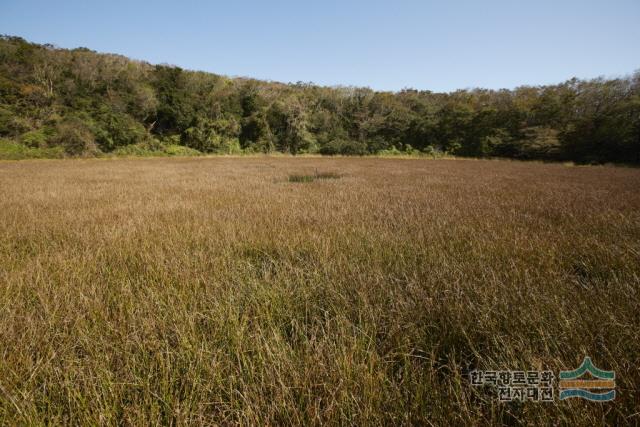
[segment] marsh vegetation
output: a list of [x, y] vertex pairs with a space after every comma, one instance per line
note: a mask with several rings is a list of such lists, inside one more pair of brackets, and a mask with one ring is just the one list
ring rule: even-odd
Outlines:
[[[495, 423], [630, 424], [638, 423], [640, 331], [639, 305], [640, 269], [640, 170], [631, 168], [585, 167], [507, 161], [249, 157], [97, 160], [45, 160], [0, 163], [0, 425], [62, 423], [81, 425], [220, 424], [476, 424]], [[587, 354], [601, 367], [616, 371], [618, 397], [608, 405], [569, 401], [551, 403], [499, 404], [493, 390], [469, 386], [469, 369], [574, 369]], [[315, 171], [336, 173], [339, 179], [316, 179]], [[312, 176], [308, 183], [291, 182], [290, 176]]]

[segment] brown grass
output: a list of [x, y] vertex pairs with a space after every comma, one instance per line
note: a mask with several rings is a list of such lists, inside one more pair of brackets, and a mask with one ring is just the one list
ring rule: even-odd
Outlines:
[[[0, 162], [0, 424], [289, 424], [470, 424], [501, 423], [638, 424], [640, 395], [640, 170], [495, 161], [288, 158], [282, 157]], [[497, 403], [493, 389], [471, 387], [465, 373], [470, 369], [575, 369], [586, 354], [601, 368], [615, 370], [618, 396], [614, 402]], [[289, 175], [335, 174], [341, 179], [318, 179], [303, 184], [288, 182]]]

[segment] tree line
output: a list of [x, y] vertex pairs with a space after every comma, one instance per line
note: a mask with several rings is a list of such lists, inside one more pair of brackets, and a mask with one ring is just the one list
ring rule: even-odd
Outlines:
[[206, 153], [272, 152], [359, 155], [382, 153], [445, 153], [461, 156], [553, 160], [587, 163], [617, 162], [640, 163], [640, 71], [623, 78], [585, 80], [573, 79], [557, 85], [519, 87], [512, 90], [471, 89], [445, 93], [408, 89], [397, 92], [382, 92], [360, 87], [323, 87], [308, 83], [287, 84], [244, 78], [233, 78], [166, 65], [155, 65], [112, 54], [99, 54], [86, 48], [68, 49], [30, 43], [19, 37], [1, 36], [0, 41], [0, 137], [28, 147], [60, 147], [68, 155], [89, 155], [139, 149], [152, 150], [170, 146]]

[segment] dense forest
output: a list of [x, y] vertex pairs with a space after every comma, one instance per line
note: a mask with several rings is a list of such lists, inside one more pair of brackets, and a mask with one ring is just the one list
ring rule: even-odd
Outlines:
[[350, 155], [406, 153], [447, 154], [462, 156], [576, 161], [582, 163], [623, 162], [640, 164], [640, 71], [626, 78], [585, 80], [572, 79], [557, 85], [532, 87], [524, 86], [511, 90], [473, 89], [444, 93], [407, 89], [397, 92], [381, 92], [359, 87], [323, 87], [306, 83], [286, 84], [243, 78], [232, 78], [204, 72], [188, 71], [175, 66], [151, 64], [112, 54], [100, 54], [85, 48], [65, 49], [30, 43], [19, 37], [1, 36], [0, 41], [0, 140], [2, 144], [64, 156], [93, 156], [105, 153], [142, 154], [151, 152], [178, 153], [216, 153], [269, 152], [339, 154]]

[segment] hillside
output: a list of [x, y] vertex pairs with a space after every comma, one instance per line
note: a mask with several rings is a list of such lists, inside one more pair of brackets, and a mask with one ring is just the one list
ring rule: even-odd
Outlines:
[[447, 153], [463, 156], [577, 161], [585, 163], [617, 162], [640, 163], [640, 73], [620, 79], [572, 80], [556, 85], [497, 91], [478, 89], [439, 93], [409, 89], [396, 93], [353, 87], [322, 87], [307, 83], [286, 84], [241, 78], [232, 78], [165, 65], [155, 65], [112, 54], [100, 54], [84, 48], [70, 50], [30, 43], [18, 37], [4, 36], [0, 39], [0, 158], [94, 156], [110, 153], [131, 155], [266, 152], [341, 154], [355, 155], [398, 152]]

